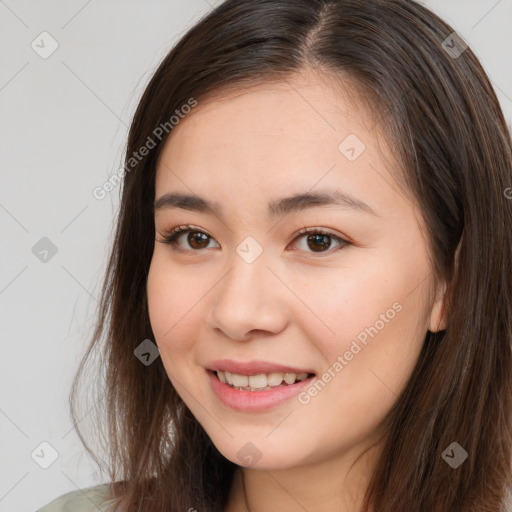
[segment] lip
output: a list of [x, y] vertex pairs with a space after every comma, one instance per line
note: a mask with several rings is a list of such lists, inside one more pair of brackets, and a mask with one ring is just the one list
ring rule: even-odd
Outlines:
[[207, 370], [208, 375], [212, 389], [221, 403], [230, 408], [238, 411], [249, 412], [257, 412], [267, 410], [277, 406], [285, 402], [301, 392], [305, 387], [309, 385], [316, 376], [314, 375], [302, 381], [289, 385], [280, 386], [270, 390], [262, 391], [249, 391], [236, 389], [220, 381], [213, 370]]
[[205, 366], [206, 369], [212, 371], [220, 370], [247, 376], [253, 375], [273, 373], [293, 373], [297, 374], [304, 373], [310, 373], [315, 374], [316, 372], [309, 368], [303, 369], [266, 361], [258, 360], [254, 360], [245, 362], [226, 359], [219, 359], [211, 362]]

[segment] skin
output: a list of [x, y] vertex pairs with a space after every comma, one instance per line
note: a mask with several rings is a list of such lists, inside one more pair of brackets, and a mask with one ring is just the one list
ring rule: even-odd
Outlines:
[[[419, 355], [427, 331], [445, 328], [442, 307], [445, 283], [435, 283], [421, 214], [416, 204], [400, 190], [388, 168], [399, 169], [379, 130], [374, 113], [364, 110], [347, 87], [335, 88], [319, 73], [307, 70], [290, 80], [249, 88], [201, 103], [175, 127], [160, 156], [157, 168], [155, 198], [169, 192], [193, 193], [220, 203], [225, 215], [222, 221], [217, 215], [174, 208], [155, 212], [155, 246], [147, 283], [150, 320], [165, 369], [173, 385], [220, 452], [238, 466], [226, 511], [356, 511], [382, 443], [378, 443], [352, 466], [356, 459], [379, 438], [379, 425], [407, 383]], [[373, 324], [397, 302], [403, 307], [307, 405], [294, 398], [265, 412], [237, 412], [222, 405], [213, 393], [204, 366], [213, 359], [266, 360], [314, 370], [321, 377], [350, 347], [357, 335]], [[318, 206], [270, 220], [266, 217], [267, 202], [302, 191], [313, 191], [338, 188], [368, 203], [378, 215], [332, 206]], [[166, 230], [189, 223], [211, 235], [199, 249], [194, 249], [186, 233], [179, 238], [180, 253], [162, 242]], [[323, 228], [353, 243], [343, 246], [331, 238], [324, 249], [296, 232], [304, 227]], [[261, 245], [263, 253], [250, 265], [236, 253], [236, 247], [249, 235]], [[349, 161], [337, 147], [350, 134], [355, 134], [367, 147], [355, 161]], [[246, 466], [236, 454], [250, 440], [262, 455], [254, 466]]]

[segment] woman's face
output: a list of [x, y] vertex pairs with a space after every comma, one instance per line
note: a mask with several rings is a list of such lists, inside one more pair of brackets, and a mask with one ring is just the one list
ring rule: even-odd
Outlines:
[[[378, 114], [365, 112], [340, 90], [337, 94], [315, 74], [307, 73], [279, 84], [256, 87], [199, 105], [175, 127], [160, 156], [156, 178], [156, 201], [168, 194], [196, 195], [203, 199], [185, 202], [161, 201], [155, 212], [156, 239], [147, 284], [150, 321], [165, 369], [174, 387], [222, 454], [237, 465], [261, 468], [288, 468], [358, 453], [367, 445], [409, 379], [420, 352], [427, 329], [443, 328], [440, 306], [443, 292], [434, 295], [434, 282], [419, 212], [405, 197], [387, 170], [394, 156], [377, 137]], [[269, 386], [294, 371], [316, 375], [289, 386], [286, 382], [263, 391], [239, 390], [221, 382], [211, 370], [231, 370], [236, 386]], [[160, 242], [173, 227], [191, 225], [191, 231], [177, 236], [174, 246]], [[299, 194], [324, 194], [324, 199], [287, 199]], [[201, 206], [203, 201], [217, 205], [215, 213]], [[343, 194], [352, 198], [352, 203], [343, 200]], [[298, 233], [304, 227], [311, 233]]]

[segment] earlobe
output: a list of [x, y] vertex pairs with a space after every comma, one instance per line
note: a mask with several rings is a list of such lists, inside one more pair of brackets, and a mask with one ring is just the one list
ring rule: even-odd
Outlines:
[[446, 289], [446, 284], [444, 281], [443, 284], [438, 291], [436, 295], [436, 298], [432, 307], [429, 322], [429, 328], [428, 328], [430, 332], [437, 332], [446, 329], [447, 323], [446, 314], [444, 306], [444, 302]]
[[[435, 332], [446, 329], [448, 323], [447, 314], [445, 306], [446, 293], [447, 285], [444, 279], [441, 287], [438, 289], [434, 303], [431, 311], [428, 330], [431, 332]], [[457, 246], [454, 256], [454, 268], [456, 274], [459, 264], [459, 256], [463, 239], [463, 233], [462, 233]]]

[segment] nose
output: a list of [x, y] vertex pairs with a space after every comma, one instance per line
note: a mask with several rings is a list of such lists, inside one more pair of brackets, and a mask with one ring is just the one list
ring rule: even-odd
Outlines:
[[269, 263], [264, 253], [253, 262], [249, 263], [237, 255], [232, 259], [232, 266], [212, 291], [213, 297], [209, 318], [210, 327], [214, 330], [220, 331], [226, 336], [234, 340], [247, 341], [255, 336], [263, 333], [267, 335], [276, 334], [282, 331], [287, 325], [290, 307], [286, 307], [286, 301], [291, 298], [286, 294], [287, 290], [283, 284], [269, 267]]

